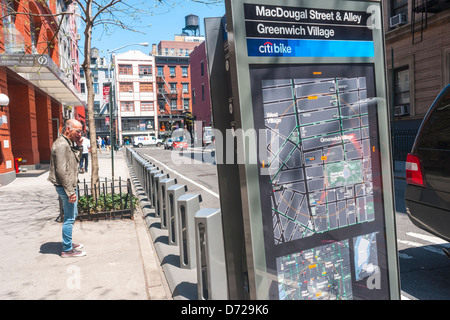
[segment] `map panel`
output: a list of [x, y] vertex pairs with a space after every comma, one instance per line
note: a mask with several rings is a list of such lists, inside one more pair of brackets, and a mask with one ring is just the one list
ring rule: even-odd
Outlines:
[[348, 240], [338, 242], [334, 242], [321, 246], [277, 258], [277, 269], [279, 296], [279, 300], [349, 300], [353, 299], [350, 260], [350, 253]]
[[376, 237], [376, 233], [369, 233], [371, 234], [362, 235], [354, 238], [353, 243], [355, 255], [354, 256], [355, 272], [355, 276], [356, 280], [360, 280], [370, 276], [375, 273], [379, 271], [378, 263], [377, 244]]
[[299, 78], [270, 80], [262, 80], [262, 97], [267, 146], [264, 165], [270, 174], [272, 216], [274, 239], [275, 244], [284, 243], [347, 226], [374, 220], [371, 165], [371, 151], [368, 118], [369, 99], [367, 93], [365, 77], [342, 78], [333, 78], [303, 79]]

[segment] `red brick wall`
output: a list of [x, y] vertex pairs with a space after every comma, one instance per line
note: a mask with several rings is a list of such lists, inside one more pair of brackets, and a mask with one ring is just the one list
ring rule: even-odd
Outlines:
[[[0, 174], [2, 174], [14, 171], [14, 158], [12, 152], [10, 134], [10, 124], [9, 107], [4, 108], [4, 112], [0, 111], [0, 117], [6, 116], [7, 123], [3, 123], [0, 127]], [[4, 94], [8, 95], [7, 82], [7, 77], [5, 68], [0, 67], [0, 92]], [[7, 168], [7, 163], [12, 167]], [[4, 147], [6, 143], [7, 148]]]

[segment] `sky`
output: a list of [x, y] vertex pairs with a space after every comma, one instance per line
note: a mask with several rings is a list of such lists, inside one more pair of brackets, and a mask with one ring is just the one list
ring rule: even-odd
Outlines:
[[[204, 22], [204, 18], [209, 17], [222, 17], [225, 13], [225, 7], [224, 3], [212, 5], [208, 5], [187, 0], [177, 0], [171, 2], [177, 3], [170, 7], [166, 6], [160, 9], [152, 16], [143, 18], [141, 23], [149, 26], [145, 28], [138, 28], [141, 32], [137, 33], [116, 28], [106, 33], [101, 26], [97, 26], [94, 30], [93, 34], [92, 47], [97, 47], [100, 51], [100, 56], [106, 57], [108, 49], [112, 50], [128, 44], [148, 42], [149, 46], [147, 47], [135, 45], [124, 48], [114, 52], [121, 53], [131, 50], [139, 50], [147, 54], [151, 51], [152, 44], [157, 44], [162, 40], [174, 40], [174, 34], [182, 34], [182, 30], [185, 26], [185, 16], [192, 14], [197, 15], [200, 27], [200, 35], [205, 36]], [[79, 43], [81, 54], [83, 54], [84, 41], [83, 36]], [[132, 18], [128, 18], [132, 24]], [[82, 30], [78, 31], [82, 35]], [[84, 58], [80, 56], [80, 59]]]

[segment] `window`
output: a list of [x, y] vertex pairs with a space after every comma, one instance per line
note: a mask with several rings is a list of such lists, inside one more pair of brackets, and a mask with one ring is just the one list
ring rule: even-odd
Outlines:
[[98, 70], [94, 70], [90, 71], [92, 72], [93, 81], [96, 82], [98, 82]]
[[154, 111], [154, 105], [152, 101], [142, 101], [141, 104], [141, 111]]
[[141, 82], [140, 85], [140, 91], [143, 92], [153, 92], [153, 84], [150, 82]]
[[85, 83], [81, 83], [80, 86], [80, 92], [82, 93], [86, 93], [86, 90]]
[[189, 91], [188, 85], [190, 85], [188, 83], [184, 83], [182, 84], [183, 88], [182, 91], [183, 89], [183, 93], [188, 93]]
[[205, 101], [205, 88], [203, 83], [202, 86], [202, 101]]
[[120, 82], [119, 85], [119, 92], [128, 92], [133, 91], [133, 83], [131, 82]]
[[176, 99], [172, 99], [171, 102], [171, 108], [172, 110], [176, 110], [177, 108], [177, 101]]
[[184, 110], [188, 110], [189, 108], [189, 99], [183, 99], [183, 104]]
[[175, 70], [175, 66], [170, 66], [169, 69], [171, 78], [172, 77], [174, 77], [176, 75]]
[[436, 149], [444, 150], [450, 148], [450, 126], [448, 125], [450, 120], [450, 90], [447, 90], [436, 102], [435, 106], [423, 126], [422, 135], [419, 141], [419, 148]]
[[201, 76], [204, 76], [204, 61], [201, 61]]
[[132, 65], [126, 64], [127, 65], [123, 64], [119, 64], [119, 74], [124, 75], [131, 75], [132, 73]]
[[168, 84], [170, 85], [170, 93], [175, 94], [173, 93], [177, 93], [176, 84], [177, 83], [172, 83]]
[[95, 94], [98, 94], [99, 92], [99, 83], [93, 83], [93, 89]]
[[158, 93], [163, 93], [165, 92], [164, 83], [159, 83], [157, 84], [158, 88]]
[[152, 75], [152, 66], [150, 65], [139, 65], [139, 75]]
[[163, 77], [163, 69], [164, 67], [162, 66], [158, 66], [157, 69], [157, 73], [158, 77]]
[[132, 101], [121, 101], [120, 105], [121, 109], [121, 111], [125, 112], [130, 111], [134, 111], [134, 102]]
[[94, 112], [95, 114], [99, 114], [100, 112], [100, 102], [98, 101], [94, 101]]
[[193, 103], [195, 106], [196, 102], [196, 98], [195, 89], [193, 89], [192, 92], [192, 97]]
[[410, 104], [409, 78], [409, 70], [407, 66], [400, 68], [394, 70], [395, 78], [394, 77], [395, 82], [394, 87], [394, 106], [409, 106]]
[[401, 13], [406, 14], [407, 14], [408, 10], [408, 0], [392, 0], [390, 1], [391, 7], [391, 16], [393, 16]]
[[182, 76], [184, 77], [188, 77], [188, 67], [183, 66], [182, 69]]

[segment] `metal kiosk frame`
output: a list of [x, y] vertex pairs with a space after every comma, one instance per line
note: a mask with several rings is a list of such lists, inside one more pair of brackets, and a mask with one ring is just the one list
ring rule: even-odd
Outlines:
[[[216, 143], [217, 155], [223, 159], [235, 159], [235, 163], [218, 165], [229, 293], [229, 299], [400, 299], [389, 123], [381, 1], [323, 0], [305, 1], [285, 0], [274, 3], [269, 0], [226, 0], [226, 28], [223, 18], [205, 20], [208, 59], [215, 127], [222, 134], [223, 150]], [[225, 207], [234, 200], [240, 207], [238, 211]], [[232, 181], [240, 191], [238, 197], [229, 187]], [[224, 151], [231, 135], [234, 149]], [[225, 74], [229, 86], [223, 84]]]

